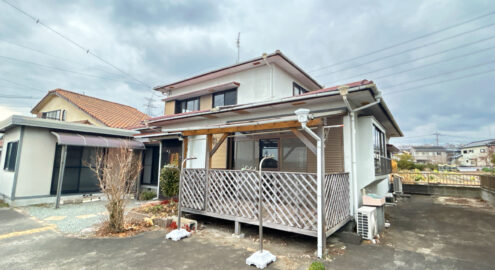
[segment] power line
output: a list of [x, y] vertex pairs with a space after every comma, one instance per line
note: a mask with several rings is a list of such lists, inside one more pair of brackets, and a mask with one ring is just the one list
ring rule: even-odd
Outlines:
[[451, 74], [468, 70], [495, 63], [495, 60], [491, 60], [493, 61], [489, 61], [461, 68], [442, 73], [436, 74], [418, 79], [416, 79], [408, 81], [403, 82], [398, 84], [385, 87], [386, 89], [398, 87], [407, 84], [430, 79], [445, 75]]
[[385, 91], [384, 94], [389, 95], [391, 95], [418, 89], [419, 88], [435, 85], [447, 82], [451, 82], [453, 81], [460, 80], [485, 74], [493, 72], [495, 72], [495, 69], [491, 69], [483, 72], [477, 72], [465, 75], [465, 76], [458, 77], [444, 80], [432, 83], [425, 84], [407, 88], [395, 91], [391, 91], [389, 92]]
[[4, 95], [0, 94], [0, 98], [15, 99], [39, 99], [39, 97], [27, 96], [11, 95]]
[[443, 42], [452, 39], [456, 38], [460, 36], [475, 32], [495, 25], [495, 23], [491, 23], [491, 24], [486, 25], [467, 31], [456, 34], [455, 35], [444, 38], [428, 43], [424, 44], [394, 53], [381, 57], [370, 60], [366, 62], [355, 64], [351, 66], [337, 70], [320, 74], [320, 76], [323, 75], [328, 75], [343, 71], [344, 71], [373, 63], [399, 55], [416, 50], [423, 48]]
[[380, 76], [376, 77], [374, 77], [374, 80], [379, 79], [381, 79], [400, 74], [408, 72], [430, 66], [459, 59], [462, 58], [473, 55], [488, 51], [494, 49], [495, 49], [495, 45], [491, 47], [487, 48], [470, 53], [465, 54], [454, 57], [439, 61], [419, 66], [406, 70], [398, 72]]
[[[61, 71], [69, 73], [77, 74], [83, 76], [91, 77], [105, 80], [122, 81], [121, 79], [112, 78], [108, 77], [103, 77], [91, 74], [81, 72], [52, 66], [42, 64], [30, 61], [15, 58], [11, 57], [5, 56], [0, 55], [0, 58], [3, 58], [12, 61], [14, 61], [29, 64], [38, 66], [49, 69]], [[126, 81], [129, 83], [133, 83], [134, 82]]]
[[355, 60], [364, 57], [372, 55], [387, 50], [398, 47], [405, 44], [430, 36], [461, 26], [469, 23], [495, 14], [495, 10], [490, 12], [482, 15], [462, 22], [443, 28], [423, 35], [407, 40], [389, 46], [373, 51], [369, 52], [359, 56], [354, 57], [329, 65], [314, 69], [315, 70], [309, 70], [309, 72], [313, 72], [335, 66]]
[[96, 58], [102, 62], [110, 66], [121, 73], [124, 74], [129, 77], [143, 85], [151, 89], [152, 87], [144, 82], [136, 78], [127, 72], [123, 70], [106, 60], [81, 45], [57, 31], [49, 26], [45, 24], [37, 18], [9, 2], [5, 0], [2, 0], [2, 1], [21, 13], [30, 18], [38, 24], [39, 24], [47, 29], [51, 31], [68, 42], [79, 48], [89, 54]]
[[[23, 49], [32, 51], [58, 60], [61, 61], [72, 64], [73, 65], [81, 66], [81, 63], [62, 57], [52, 54], [36, 49], [28, 47], [24, 45], [19, 44], [9, 41], [4, 40], [0, 40], [0, 41]], [[99, 70], [114, 76], [120, 76], [123, 74], [119, 74], [113, 73], [103, 69], [97, 69]], [[92, 67], [93, 70], [96, 67]]]
[[44, 93], [45, 91], [26, 85], [11, 81], [7, 79], [0, 78], [1, 81], [4, 81], [12, 84], [15, 85], [22, 87], [31, 89], [42, 92]]
[[372, 73], [394, 68], [400, 66], [412, 63], [417, 61], [422, 60], [436, 56], [441, 55], [446, 53], [473, 45], [477, 44], [493, 39], [495, 39], [495, 36], [490, 36], [490, 37], [467, 43], [454, 47], [444, 50], [427, 55], [415, 58], [412, 59], [407, 61], [395, 64], [369, 71], [354, 75], [355, 76], [348, 77], [341, 79], [338, 81], [336, 81], [325, 83], [330, 85], [340, 81], [343, 81], [351, 79]]

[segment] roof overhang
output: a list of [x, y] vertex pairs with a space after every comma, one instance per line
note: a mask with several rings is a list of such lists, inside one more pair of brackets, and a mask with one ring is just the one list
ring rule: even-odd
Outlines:
[[50, 132], [55, 136], [57, 140], [57, 144], [61, 145], [76, 146], [92, 147], [109, 148], [122, 148], [120, 147], [135, 149], [146, 149], [143, 143], [137, 140], [131, 139], [125, 139], [112, 137], [91, 135], [74, 133], [60, 132]]
[[[173, 83], [155, 87], [152, 89], [159, 91], [164, 92], [180, 88], [225, 76], [231, 74], [265, 65], [265, 61], [263, 57], [259, 57], [247, 61], [215, 70]], [[266, 56], [266, 61], [271, 64], [276, 64], [302, 83], [310, 87], [309, 91], [324, 88], [320, 84], [284, 55], [279, 50], [274, 53]]]
[[[146, 122], [155, 126], [160, 126], [164, 127], [161, 131], [184, 131], [196, 126], [205, 126], [203, 121], [216, 120], [224, 124], [230, 121], [236, 121], [241, 118], [250, 120], [265, 119], [272, 117], [279, 118], [287, 116], [294, 116], [294, 110], [302, 107], [310, 109], [314, 113], [321, 113], [341, 110], [340, 113], [344, 113], [347, 111], [339, 92], [336, 87], [326, 89], [322, 89], [315, 92], [276, 100], [232, 106], [228, 107], [173, 115], [168, 115], [150, 119]], [[398, 137], [403, 136], [402, 132], [396, 122], [383, 99], [382, 98], [379, 104], [360, 111], [360, 115], [371, 115], [383, 125], [387, 132], [387, 136], [392, 137]], [[369, 81], [364, 81], [360, 84], [351, 84], [349, 90], [348, 99], [355, 108], [374, 102], [379, 92], [374, 84]], [[181, 126], [181, 129], [175, 128], [175, 126]]]
[[112, 136], [131, 137], [139, 132], [131, 130], [113, 128], [82, 124], [68, 122], [55, 120], [37, 118], [25, 116], [17, 115], [12, 115], [12, 116], [0, 122], [0, 132], [4, 132], [16, 126], [25, 126], [67, 131], [98, 134]]

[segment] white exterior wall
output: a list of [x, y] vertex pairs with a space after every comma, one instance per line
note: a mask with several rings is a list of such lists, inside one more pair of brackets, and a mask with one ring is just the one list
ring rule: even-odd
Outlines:
[[0, 164], [0, 197], [6, 196], [9, 197], [11, 196], [13, 183], [14, 179], [14, 171], [11, 172], [4, 170], [5, 158], [7, 150], [7, 146], [9, 142], [14, 142], [20, 140], [20, 132], [21, 128], [19, 126], [8, 131], [4, 134], [3, 141], [3, 148], [1, 153]]
[[376, 126], [386, 134], [384, 128], [371, 116], [364, 117], [358, 117], [356, 121], [356, 133], [357, 175], [357, 189], [360, 193], [358, 196], [359, 206], [362, 202], [362, 192], [373, 193], [383, 196], [388, 192], [388, 183], [387, 181], [388, 175], [375, 176], [375, 172], [373, 150], [373, 145], [374, 141], [373, 134], [373, 126]]
[[[479, 147], [462, 148], [461, 153], [462, 155], [460, 159], [462, 167], [463, 166], [491, 166], [491, 165], [490, 150], [488, 146], [477, 146]], [[468, 151], [465, 154], [464, 151]], [[5, 149], [5, 144], [4, 147]]]
[[292, 77], [282, 69], [276, 65], [272, 65], [274, 74], [273, 85], [273, 98], [277, 99], [280, 98], [288, 97], [293, 95], [293, 82], [295, 82], [309, 91], [309, 87], [303, 84]]
[[186, 167], [189, 168], [205, 168], [206, 162], [205, 158], [206, 148], [206, 135], [198, 135], [196, 136], [192, 136], [188, 137], [188, 145], [187, 158], [195, 157], [197, 159], [193, 160], [190, 160], [186, 162]]
[[[292, 96], [292, 83], [295, 82], [308, 89], [308, 87], [297, 81], [279, 67], [274, 64], [270, 64], [273, 69], [273, 82], [271, 82], [271, 72], [269, 67], [263, 63], [258, 67], [242, 71], [210, 80], [196, 84], [172, 90], [170, 97], [176, 96], [191, 92], [232, 82], [236, 82], [240, 83], [237, 94], [237, 104], [244, 104], [265, 101], [272, 99], [275, 99]], [[271, 92], [271, 84], [273, 84], [273, 96]]]
[[23, 141], [21, 156], [20, 157], [19, 170], [16, 189], [16, 198], [20, 197], [43, 196], [49, 196], [50, 192], [54, 159], [56, 146], [56, 141], [55, 136], [50, 133], [49, 130], [39, 128], [25, 127]]

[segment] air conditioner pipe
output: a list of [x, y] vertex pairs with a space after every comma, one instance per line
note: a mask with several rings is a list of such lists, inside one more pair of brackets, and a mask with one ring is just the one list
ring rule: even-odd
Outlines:
[[351, 173], [353, 201], [352, 213], [351, 214], [356, 219], [356, 212], [358, 205], [357, 179], [357, 163], [356, 159], [357, 155], [356, 148], [356, 128], [355, 113], [364, 109], [371, 107], [380, 103], [381, 101], [381, 95], [379, 92], [375, 97], [375, 101], [357, 108], [352, 108], [352, 107], [347, 98], [349, 87], [345, 85], [338, 88], [339, 92], [342, 97], [345, 104], [348, 109], [351, 122], [350, 129], [351, 127]]

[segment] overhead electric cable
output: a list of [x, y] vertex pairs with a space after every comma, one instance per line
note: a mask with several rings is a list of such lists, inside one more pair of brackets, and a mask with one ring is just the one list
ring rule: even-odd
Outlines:
[[444, 50], [423, 56], [415, 58], [412, 59], [407, 61], [398, 63], [396, 64], [388, 65], [384, 67], [369, 71], [361, 73], [335, 81], [325, 83], [325, 85], [331, 85], [340, 81], [343, 81], [359, 77], [373, 73], [385, 70], [394, 68], [400, 66], [412, 63], [417, 61], [422, 60], [447, 53], [456, 50], [490, 40], [495, 39], [495, 35], [487, 38], [482, 39], [472, 42], [467, 43], [454, 47]]
[[495, 14], [495, 10], [490, 12], [465, 21], [434, 31], [414, 38], [397, 43], [380, 49], [363, 54], [355, 57], [349, 58], [339, 62], [329, 65], [317, 68], [309, 71], [309, 72], [313, 72], [335, 66], [355, 60], [378, 53], [384, 51], [401, 46], [402, 45], [430, 36], [452, 29], [481, 19]]
[[373, 63], [377, 62], [396, 56], [409, 52], [423, 48], [443, 42], [449, 40], [477, 31], [490, 27], [495, 25], [495, 22], [490, 24], [486, 25], [467, 31], [463, 32], [444, 38], [428, 43], [418, 46], [407, 49], [394, 53], [384, 56], [376, 58], [375, 59], [360, 63], [357, 63], [351, 66], [337, 70], [320, 74], [318, 75], [328, 75], [344, 71]]
[[121, 73], [124, 74], [135, 81], [151, 89], [152, 87], [143, 81], [136, 78], [127, 72], [123, 70], [101, 57], [69, 38], [63, 34], [57, 31], [51, 27], [45, 24], [37, 18], [23, 10], [11, 3], [5, 0], [1, 0], [5, 3], [34, 21], [38, 24], [44, 27], [70, 43], [96, 58], [102, 62], [110, 66]]

